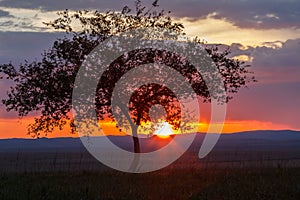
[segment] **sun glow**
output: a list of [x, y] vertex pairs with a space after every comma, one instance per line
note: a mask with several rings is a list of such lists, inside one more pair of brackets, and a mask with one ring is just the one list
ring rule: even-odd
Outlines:
[[159, 124], [155, 132], [154, 131], [154, 135], [155, 135], [161, 138], [165, 139], [171, 137], [169, 136], [174, 134], [174, 132], [171, 126], [168, 122], [163, 122], [159, 123]]

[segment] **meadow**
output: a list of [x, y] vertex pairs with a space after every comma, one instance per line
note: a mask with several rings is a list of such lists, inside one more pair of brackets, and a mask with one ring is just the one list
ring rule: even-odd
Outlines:
[[0, 175], [0, 199], [43, 199], [47, 200], [70, 199], [136, 199], [140, 200], [145, 199], [214, 199], [258, 199], [298, 200], [300, 197], [300, 168], [219, 168], [199, 169], [195, 168], [183, 169], [169, 167], [159, 171], [143, 174], [131, 174], [119, 172], [112, 170], [91, 171], [63, 172], [56, 171], [33, 173], [8, 173]]
[[41, 199], [46, 200], [73, 199], [77, 200], [110, 199], [149, 200], [163, 199], [170, 200], [201, 199], [216, 200], [223, 199], [233, 200], [237, 199], [254, 200], [296, 200], [300, 199], [300, 150], [298, 134], [289, 139], [285, 134], [285, 140], [271, 136], [272, 140], [268, 139], [243, 139], [240, 136], [223, 136], [212, 152], [205, 158], [200, 160], [197, 155], [200, 142], [194, 143], [188, 151], [174, 163], [163, 169], [149, 173], [139, 174], [132, 174], [120, 172], [109, 168], [103, 165], [94, 158], [84, 149], [79, 141], [75, 139], [29, 141], [19, 140], [0, 141], [0, 199]]
[[[86, 152], [77, 153], [73, 152], [31, 153], [33, 152], [21, 153], [0, 154], [1, 161], [0, 184], [0, 199], [42, 199], [46, 200], [69, 199], [112, 199], [128, 199], [132, 200], [136, 199], [140, 200], [145, 199], [179, 199], [226, 199], [230, 200], [235, 199], [275, 199], [296, 200], [300, 199], [300, 172], [299, 161], [283, 160], [250, 160], [225, 162], [215, 160], [213, 154], [205, 160], [199, 160], [196, 155], [187, 153], [177, 161], [166, 168], [153, 172], [141, 174], [130, 174], [117, 171], [104, 166]], [[251, 157], [249, 153], [248, 158]]]

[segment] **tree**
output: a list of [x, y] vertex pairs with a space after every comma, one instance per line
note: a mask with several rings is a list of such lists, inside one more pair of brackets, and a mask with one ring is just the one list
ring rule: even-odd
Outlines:
[[[183, 33], [184, 28], [182, 24], [173, 22], [170, 16], [164, 10], [158, 11], [157, 0], [149, 8], [142, 5], [140, 0], [135, 0], [135, 10], [125, 6], [121, 12], [109, 11], [105, 12], [82, 10], [74, 12], [67, 10], [58, 13], [58, 19], [44, 24], [60, 31], [66, 31], [65, 38], [57, 39], [49, 50], [43, 53], [41, 61], [26, 62], [18, 66], [14, 66], [10, 63], [0, 65], [1, 78], [11, 79], [15, 84], [11, 89], [6, 99], [2, 100], [8, 111], [14, 110], [18, 112], [19, 116], [23, 117], [32, 112], [38, 111], [42, 114], [35, 118], [35, 122], [28, 127], [28, 133], [37, 138], [44, 134], [50, 134], [57, 126], [60, 130], [67, 125], [71, 127], [72, 134], [76, 132], [74, 121], [70, 114], [72, 107], [72, 92], [76, 75], [81, 65], [91, 51], [104, 40], [116, 34], [127, 30], [139, 28], [156, 27], [168, 29], [178, 33]], [[206, 102], [210, 100], [210, 95], [201, 76], [190, 63], [182, 61], [178, 55], [153, 49], [141, 51], [132, 51], [129, 56], [122, 56], [114, 61], [111, 65], [111, 70], [106, 73], [105, 79], [100, 79], [96, 99], [97, 118], [102, 119], [112, 118], [111, 98], [114, 85], [122, 75], [133, 67], [132, 60], [136, 65], [145, 63], [158, 62], [174, 66], [180, 73], [186, 76], [197, 75], [190, 80], [194, 90]], [[145, 85], [135, 92], [130, 101], [130, 114], [126, 116], [131, 122], [131, 127], [137, 127], [149, 120], [149, 109], [156, 104], [162, 104], [168, 113], [167, 120], [177, 128], [176, 119], [180, 117], [174, 96], [167, 88], [159, 85]], [[229, 94], [236, 93], [242, 87], [255, 80], [248, 69], [249, 65], [229, 57], [230, 50], [220, 51], [217, 45], [212, 47], [207, 45], [206, 50], [220, 71], [228, 95], [227, 101], [233, 97]], [[135, 131], [133, 135], [135, 153], [140, 151], [139, 142]], [[170, 115], [170, 106], [177, 109]], [[196, 37], [194, 42], [201, 43]], [[145, 103], [141, 103], [141, 98]]]

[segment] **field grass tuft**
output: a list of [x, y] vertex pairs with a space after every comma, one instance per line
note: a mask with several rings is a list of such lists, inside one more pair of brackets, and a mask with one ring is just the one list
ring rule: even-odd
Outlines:
[[74, 199], [128, 199], [132, 200], [136, 199], [140, 200], [147, 199], [202, 199], [226, 199], [230, 200], [239, 199], [253, 199], [257, 200], [264, 199], [273, 199], [296, 200], [300, 199], [300, 168], [286, 168], [278, 167], [276, 168], [237, 168], [227, 169], [223, 168], [207, 169], [202, 170], [194, 168], [190, 169], [183, 169], [167, 168], [159, 171], [143, 174], [131, 174], [119, 172], [112, 170], [101, 171], [61, 172], [18, 173], [9, 173], [0, 175], [0, 199], [41, 199], [45, 200]]

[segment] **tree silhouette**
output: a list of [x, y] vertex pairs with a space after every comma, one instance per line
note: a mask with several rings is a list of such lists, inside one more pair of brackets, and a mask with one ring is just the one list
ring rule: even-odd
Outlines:
[[[28, 127], [28, 133], [35, 137], [39, 137], [43, 134], [47, 135], [57, 127], [62, 130], [67, 125], [71, 127], [71, 133], [77, 132], [74, 120], [70, 115], [72, 108], [72, 93], [76, 76], [81, 65], [91, 51], [108, 38], [122, 32], [133, 29], [154, 27], [167, 29], [182, 34], [184, 29], [182, 24], [174, 22], [165, 10], [158, 10], [157, 0], [149, 7], [144, 6], [137, 0], [134, 9], [125, 6], [121, 12], [109, 11], [105, 12], [82, 10], [74, 12], [67, 10], [58, 13], [58, 19], [44, 24], [57, 30], [66, 32], [66, 36], [56, 40], [51, 48], [44, 52], [40, 61], [26, 62], [18, 66], [14, 66], [10, 63], [0, 65], [1, 78], [11, 79], [15, 84], [11, 88], [6, 99], [2, 100], [8, 111], [16, 110], [21, 118], [36, 111], [42, 114], [35, 118], [35, 122]], [[200, 96], [204, 102], [210, 101], [210, 95], [206, 85], [198, 71], [187, 60], [183, 60], [181, 56], [171, 52], [154, 49], [133, 50], [126, 55], [122, 55], [114, 61], [100, 79], [95, 98], [95, 104], [98, 120], [113, 119], [113, 110], [111, 103], [114, 87], [124, 74], [133, 68], [142, 64], [156, 63], [170, 66], [187, 78], [196, 94]], [[161, 104], [166, 111], [167, 115], [166, 119], [175, 129], [179, 127], [180, 121], [180, 108], [174, 94], [166, 86], [155, 84], [149, 84], [139, 87], [131, 96], [129, 104], [129, 113], [121, 108], [128, 102], [117, 101], [121, 104], [117, 105], [130, 124], [132, 131], [135, 152], [140, 152], [140, 147], [136, 129], [143, 123], [150, 120], [149, 112], [152, 105]], [[217, 45], [212, 47], [207, 45], [205, 49], [219, 70], [227, 93], [226, 101], [232, 98], [232, 94], [238, 92], [239, 88], [255, 80], [245, 63], [229, 58], [230, 50], [220, 51]], [[123, 126], [122, 121], [118, 121], [116, 126]], [[199, 39], [195, 37], [194, 42], [201, 43]], [[131, 89], [133, 86], [128, 85]], [[113, 97], [118, 98], [118, 95]]]

